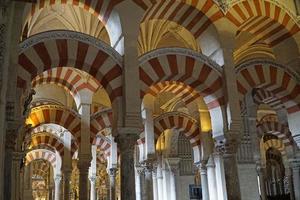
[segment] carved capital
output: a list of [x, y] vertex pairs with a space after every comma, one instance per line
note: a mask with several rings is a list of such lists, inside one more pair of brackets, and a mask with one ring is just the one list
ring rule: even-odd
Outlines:
[[120, 133], [116, 136], [115, 141], [117, 142], [119, 149], [120, 147], [121, 153], [124, 153], [130, 151], [134, 151], [134, 148], [139, 138], [138, 134], [131, 134], [124, 132], [126, 133]]
[[118, 168], [111, 168], [110, 167], [109, 172], [110, 177], [116, 177], [118, 170]]
[[239, 132], [231, 130], [230, 131], [226, 131], [228, 132], [223, 136], [221, 136], [217, 138], [215, 138], [215, 144], [216, 152], [225, 155], [223, 156], [232, 155], [236, 154], [238, 147], [238, 146], [240, 143], [240, 136]]

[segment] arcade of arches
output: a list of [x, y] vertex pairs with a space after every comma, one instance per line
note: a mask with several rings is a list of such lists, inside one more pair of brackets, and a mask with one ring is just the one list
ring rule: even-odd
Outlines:
[[201, 200], [300, 200], [300, 0], [0, 0], [0, 200]]

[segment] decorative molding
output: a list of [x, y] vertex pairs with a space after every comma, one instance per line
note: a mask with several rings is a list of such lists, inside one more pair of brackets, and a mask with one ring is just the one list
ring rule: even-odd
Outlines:
[[194, 58], [196, 60], [206, 64], [207, 65], [214, 68], [219, 74], [220, 75], [222, 75], [223, 68], [214, 61], [212, 60], [208, 57], [204, 55], [199, 52], [190, 49], [182, 48], [159, 48], [161, 49], [156, 49], [145, 54], [139, 57], [139, 64], [141, 65], [150, 60], [151, 59], [161, 56], [170, 54], [174, 54], [178, 55], [187, 56]]
[[25, 50], [33, 46], [38, 43], [49, 40], [54, 39], [67, 39], [80, 41], [88, 44], [95, 47], [96, 48], [103, 51], [109, 55], [116, 61], [118, 65], [122, 67], [123, 65], [123, 57], [114, 49], [111, 46], [100, 40], [91, 36], [79, 32], [71, 31], [57, 30], [59, 31], [49, 31], [37, 34], [30, 37], [25, 40], [19, 44], [19, 54], [23, 53]]

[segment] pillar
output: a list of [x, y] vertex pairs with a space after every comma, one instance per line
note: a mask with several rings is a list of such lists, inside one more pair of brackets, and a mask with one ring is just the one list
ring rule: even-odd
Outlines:
[[63, 197], [64, 195], [64, 200], [69, 200], [70, 198], [70, 183], [72, 170], [70, 169], [66, 170], [64, 170], [63, 173], [63, 183], [64, 193]]
[[97, 196], [96, 191], [96, 176], [91, 176], [89, 177], [90, 183], [90, 200], [96, 200]]
[[145, 163], [143, 167], [144, 167], [145, 181], [145, 195], [143, 200], [153, 200], [153, 179], [152, 174], [153, 168], [152, 163]]
[[239, 138], [238, 134], [230, 133], [226, 133], [229, 135], [225, 135], [226, 139], [222, 141], [217, 141], [217, 147], [216, 145], [217, 150], [222, 158], [223, 158], [224, 168], [225, 177], [227, 194], [227, 199], [230, 200], [241, 200], [241, 196], [239, 184], [238, 170], [237, 165], [237, 160], [236, 155], [238, 144], [236, 140], [237, 139]]
[[202, 195], [202, 198], [205, 200], [209, 200], [209, 194], [208, 185], [207, 168], [205, 163], [201, 163], [199, 167], [199, 170], [201, 178]]
[[117, 170], [119, 169], [115, 168], [112, 168], [110, 169], [109, 170], [110, 186], [110, 200], [116, 200], [116, 182], [115, 184], [116, 180]]
[[161, 163], [158, 163], [157, 170], [157, 178], [158, 194], [158, 198], [159, 200], [163, 200], [164, 195], [163, 190], [163, 177], [162, 172]]
[[177, 198], [177, 192], [176, 181], [179, 175], [179, 163], [180, 159], [178, 158], [168, 158], [167, 161], [169, 165], [170, 169], [170, 188], [171, 200], [176, 200]]
[[136, 129], [124, 128], [118, 131], [120, 132], [116, 138], [116, 141], [119, 147], [120, 151], [120, 158], [121, 180], [121, 199], [126, 200], [135, 200], [135, 194], [134, 189], [135, 183], [134, 154], [134, 150], [136, 142], [139, 137], [138, 136], [139, 131], [140, 133], [140, 129]]
[[141, 166], [137, 166], [135, 167], [136, 171], [136, 177], [135, 182], [136, 180], [135, 188], [136, 196], [136, 200], [142, 200], [142, 193], [143, 195], [142, 186], [143, 178], [141, 177], [145, 174], [143, 174], [144, 170]]
[[88, 200], [90, 195], [89, 190], [89, 169], [92, 158], [91, 150], [90, 137], [90, 114], [92, 98], [93, 94], [90, 90], [84, 89], [79, 92], [79, 94], [80, 102], [78, 106], [78, 110], [81, 116], [81, 123], [80, 140], [81, 138], [80, 145], [78, 154], [79, 160], [78, 159], [79, 178], [79, 200]]
[[19, 200], [20, 198], [20, 173], [21, 175], [20, 168], [21, 164], [24, 154], [25, 153], [19, 152], [13, 152], [12, 157], [12, 161], [11, 176], [12, 180], [11, 193], [11, 200]]
[[293, 189], [293, 182], [292, 169], [289, 167], [287, 167], [285, 171], [286, 176], [287, 180], [287, 183], [288, 185], [286, 189], [289, 190], [285, 193], [290, 194], [290, 198], [291, 200], [295, 200]]
[[82, 159], [81, 161], [80, 158], [78, 162], [79, 176], [79, 199], [82, 200], [88, 200], [89, 198], [89, 186], [88, 181], [89, 183], [89, 177], [88, 179], [89, 172], [90, 160], [86, 159]]
[[261, 200], [266, 200], [267, 197], [265, 183], [265, 167], [264, 169], [261, 165], [257, 165], [257, 172], [259, 180], [259, 184], [260, 194]]
[[157, 169], [158, 168], [154, 167], [152, 172], [153, 184], [153, 199], [155, 200], [159, 200], [158, 197], [159, 199], [158, 194], [158, 188], [157, 173]]
[[300, 162], [293, 162], [292, 165], [292, 171], [294, 190], [294, 194], [295, 200], [300, 200]]
[[26, 200], [31, 200], [33, 199], [32, 192], [32, 168], [30, 163], [29, 165], [25, 166], [24, 173], [24, 191], [23, 196], [24, 194], [23, 199]]
[[206, 165], [207, 169], [208, 184], [209, 196], [209, 200], [217, 200], [217, 189], [216, 180], [215, 167], [213, 155], [211, 155]]
[[61, 198], [60, 199], [61, 195], [61, 179], [62, 179], [61, 175], [56, 175], [54, 179], [55, 185], [55, 200], [60, 200]]

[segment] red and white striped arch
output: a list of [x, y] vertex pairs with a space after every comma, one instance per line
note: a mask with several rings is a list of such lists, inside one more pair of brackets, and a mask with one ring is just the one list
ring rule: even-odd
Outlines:
[[262, 104], [266, 104], [273, 108], [274, 110], [278, 110], [284, 107], [281, 101], [271, 92], [267, 90], [265, 90], [261, 88], [257, 88], [252, 91], [253, 101], [258, 105]]
[[278, 123], [280, 122], [275, 122], [274, 121], [270, 122], [264, 122], [257, 125], [257, 131], [258, 135], [260, 138], [264, 136], [266, 134], [271, 134], [276, 136], [280, 139], [281, 139], [283, 143], [285, 146], [289, 146], [293, 145], [293, 139], [288, 127], [285, 125]]
[[[38, 126], [31, 131], [31, 135], [42, 133], [50, 134], [52, 136], [56, 138], [59, 140], [61, 139], [58, 139], [57, 135], [58, 130], [56, 130], [52, 128], [46, 124], [44, 124], [39, 126]], [[71, 140], [71, 150], [72, 156], [78, 148], [78, 145], [74, 139], [73, 137]], [[61, 140], [62, 144], [63, 143], [65, 142]]]
[[205, 0], [197, 2], [197, 7], [191, 5], [186, 2], [175, 0], [171, 0], [167, 1], [158, 1], [149, 8], [145, 14], [142, 22], [154, 19], [161, 19], [175, 22], [180, 25], [184, 27], [192, 33], [196, 39], [200, 37], [215, 21], [223, 17], [223, 14], [217, 5], [211, 0]]
[[112, 126], [113, 114], [111, 109], [105, 109], [107, 110], [103, 110], [99, 111], [91, 116], [91, 125], [90, 127], [92, 135], [91, 136], [92, 141], [93, 139], [93, 144], [95, 143], [96, 135], [104, 129], [107, 128], [111, 128]]
[[[147, 10], [141, 23], [153, 20], [160, 20], [171, 21], [183, 27], [187, 30], [193, 35], [199, 46], [202, 52], [206, 55], [211, 55], [215, 51], [220, 48], [220, 42], [218, 38], [218, 33], [213, 23], [220, 19], [224, 16], [222, 12], [216, 4], [211, 0], [204, 0], [192, 3], [188, 1], [171, 0], [165, 1], [158, 0], [153, 2], [152, 6]], [[208, 34], [209, 36], [209, 45], [205, 39]]]
[[37, 160], [43, 160], [48, 161], [52, 166], [54, 170], [56, 166], [56, 157], [55, 153], [52, 152], [48, 150], [42, 149], [36, 149], [38, 150], [33, 150], [28, 152], [25, 157], [26, 162], [25, 164], [27, 165], [31, 163], [32, 161]]
[[32, 124], [33, 129], [34, 128], [43, 124], [47, 124], [51, 123], [59, 125], [63, 127], [69, 131], [75, 138], [78, 144], [80, 143], [80, 133], [81, 123], [80, 116], [75, 112], [71, 110], [64, 107], [51, 105], [47, 105], [49, 106], [40, 106], [32, 109], [27, 119], [26, 123], [31, 124]]
[[241, 100], [250, 91], [255, 88], [262, 88], [270, 92], [275, 95], [278, 99], [285, 107], [288, 113], [291, 114], [300, 111], [300, 92], [299, 94], [300, 87], [299, 83], [296, 81], [295, 76], [290, 70], [285, 67], [272, 62], [266, 61], [252, 61], [241, 65], [236, 68], [237, 80], [237, 84], [238, 90], [240, 94]]
[[18, 87], [23, 88], [30, 84], [33, 79], [45, 71], [50, 70], [54, 68], [68, 66], [76, 68], [85, 71], [97, 80], [104, 88], [107, 92], [112, 102], [118, 97], [122, 96], [122, 67], [121, 69], [122, 58], [119, 54], [106, 44], [87, 35], [69, 31], [49, 31], [51, 32], [40, 33], [29, 38], [20, 44], [21, 48], [19, 55], [18, 62], [19, 66], [17, 83]]
[[170, 112], [162, 114], [159, 116], [153, 119], [154, 129], [155, 139], [157, 140], [159, 137], [165, 130], [170, 129], [176, 129], [186, 136], [189, 140], [192, 146], [194, 153], [194, 162], [196, 163], [200, 161], [201, 155], [200, 144], [201, 146], [200, 137], [200, 131], [198, 122], [193, 118], [185, 113], [179, 112], [175, 111], [177, 112]]
[[93, 145], [95, 145], [103, 151], [108, 153], [110, 152], [111, 142], [109, 139], [104, 136], [100, 134], [98, 134], [94, 140], [93, 143]]
[[31, 146], [34, 147], [40, 145], [48, 145], [54, 148], [55, 148], [56, 152], [57, 150], [62, 157], [64, 154], [64, 146], [63, 142], [59, 140], [59, 139], [52, 135], [43, 133], [44, 134], [38, 134], [32, 135], [31, 140]]
[[190, 104], [194, 102], [200, 97], [201, 97], [199, 93], [197, 92], [191, 87], [181, 82], [171, 81], [163, 81], [165, 82], [160, 82], [150, 87], [149, 92], [152, 96], [156, 96], [160, 93], [165, 92], [169, 92], [174, 94], [175, 96], [174, 98], [180, 97], [183, 102], [188, 106]]
[[[221, 73], [222, 69], [204, 56], [198, 54], [194, 56], [193, 51], [180, 49], [168, 49], [166, 48], [153, 51], [141, 57], [139, 71], [141, 89], [140, 94], [141, 99], [148, 93], [153, 95], [157, 92], [153, 86], [159, 83], [163, 83], [167, 81], [175, 81], [178, 83], [182, 83], [197, 91], [204, 100], [210, 112], [212, 123], [213, 133], [223, 132], [223, 122], [222, 107], [225, 103], [223, 91], [223, 81]], [[192, 95], [193, 97], [188, 98], [192, 100], [196, 95]]]
[[59, 0], [37, 0], [37, 3], [28, 4], [25, 11], [27, 14], [23, 22], [23, 26], [24, 26], [40, 13], [44, 8], [50, 7], [54, 5], [70, 5], [74, 6], [79, 7], [92, 14], [98, 18], [104, 25], [110, 37], [111, 47], [114, 47], [119, 53], [123, 53], [123, 45], [121, 41], [120, 43], [120, 38], [122, 38], [122, 31], [120, 19], [118, 13], [114, 11], [114, 7], [122, 1], [116, 0]]
[[86, 89], [90, 90], [93, 93], [95, 93], [97, 89], [98, 89], [100, 85], [97, 80], [92, 77], [88, 78], [87, 82], [86, 79], [82, 78], [82, 75], [80, 74], [75, 70], [71, 68], [67, 67], [57, 67], [59, 68], [54, 68], [46, 71], [36, 77], [32, 82], [32, 86], [33, 88], [37, 86], [37, 85], [48, 84], [55, 84], [63, 87], [68, 91], [70, 92], [73, 97], [81, 90]]
[[232, 6], [232, 7], [226, 15], [229, 20], [238, 27], [239, 31], [244, 31], [252, 33], [253, 37], [245, 43], [250, 45], [260, 40], [266, 41], [270, 46], [274, 46], [297, 33], [300, 29], [295, 20], [295, 17], [282, 8], [284, 6], [275, 4], [273, 1], [267, 0], [244, 0]]

